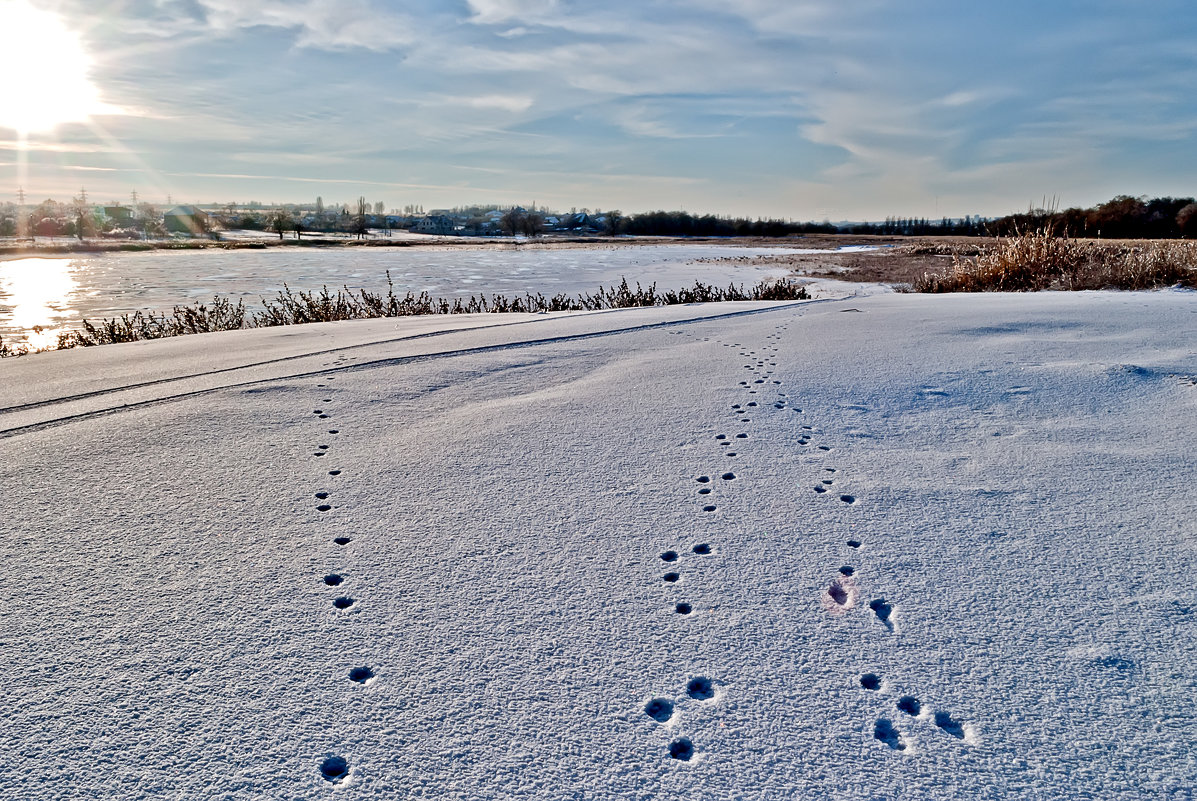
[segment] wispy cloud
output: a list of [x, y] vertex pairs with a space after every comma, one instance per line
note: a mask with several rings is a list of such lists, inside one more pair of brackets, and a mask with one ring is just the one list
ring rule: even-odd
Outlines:
[[241, 28], [270, 27], [296, 31], [298, 46], [335, 50], [360, 48], [379, 51], [395, 48], [410, 43], [413, 38], [411, 22], [404, 17], [382, 9], [367, 0], [237, 0], [197, 0], [206, 9], [208, 25], [219, 30]]
[[557, 0], [468, 0], [468, 4], [473, 14], [471, 21], [483, 24], [492, 24], [513, 21], [523, 24], [535, 24], [545, 22], [549, 16], [560, 12]]
[[565, 205], [674, 206], [807, 218], [1008, 211], [1045, 192], [1075, 203], [1095, 202], [1116, 181], [1135, 178], [1125, 191], [1175, 191], [1197, 184], [1191, 153], [1197, 145], [1197, 51], [1193, 10], [1180, 0], [1144, 5], [1102, 0], [1079, 19], [1063, 7], [1013, 0], [999, 7], [964, 6], [949, 14], [938, 4], [896, 4], [882, 0], [674, 0], [584, 3], [567, 0], [406, 0], [105, 0], [101, 14], [92, 0], [40, 0], [75, 23], [94, 52], [97, 82], [113, 103], [145, 113], [103, 120], [109, 140], [75, 127], [45, 149], [76, 164], [115, 168], [126, 161], [171, 174], [172, 191], [206, 193], [224, 179], [232, 192], [287, 199], [309, 191], [303, 186], [375, 187], [428, 205], [488, 199], [570, 199]]

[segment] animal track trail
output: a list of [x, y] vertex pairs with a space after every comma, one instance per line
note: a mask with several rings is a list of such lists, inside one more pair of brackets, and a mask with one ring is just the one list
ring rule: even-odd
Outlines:
[[[918, 721], [930, 721], [938, 729], [958, 740], [968, 740], [969, 734], [964, 724], [952, 717], [950, 713], [942, 710], [936, 711], [932, 714], [925, 714], [925, 705], [915, 696], [907, 694], [896, 699], [894, 705], [897, 710]], [[904, 746], [905, 742], [887, 718], [883, 718], [878, 721], [880, 728], [875, 728], [875, 738], [892, 746], [893, 738], [888, 736], [891, 732], [898, 736], [897, 742]], [[873, 673], [864, 673], [859, 678], [859, 685], [865, 690], [871, 693], [884, 691], [880, 675]]]
[[[350, 775], [349, 763], [342, 755], [329, 755], [317, 766], [322, 779], [334, 785], [342, 784]], [[352, 683], [363, 687], [374, 682], [376, 678], [375, 669], [367, 664], [348, 668], [343, 675]], [[317, 388], [323, 390], [319, 405], [311, 411], [316, 420], [329, 420], [336, 400], [329, 394], [329, 383], [318, 383]], [[323, 515], [334, 511], [332, 487], [316, 489], [313, 494], [316, 501], [315, 510]], [[334, 610], [351, 614], [361, 611], [358, 599], [348, 594], [334, 596], [330, 601]], [[338, 588], [344, 593], [345, 576], [340, 572], [329, 572], [318, 579], [325, 588]], [[326, 442], [317, 444], [312, 455], [317, 458], [324, 458], [333, 450], [331, 444]], [[332, 536], [332, 544], [343, 549], [353, 541], [352, 536]], [[339, 467], [326, 471], [329, 477], [335, 479], [343, 475], [343, 470]], [[340, 437], [341, 428], [326, 428], [328, 437]], [[326, 380], [331, 383], [335, 378], [331, 377]]]

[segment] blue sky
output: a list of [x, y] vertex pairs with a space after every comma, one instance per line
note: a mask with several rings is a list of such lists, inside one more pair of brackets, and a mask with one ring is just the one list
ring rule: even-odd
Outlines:
[[[1197, 195], [1197, 7], [1190, 0], [966, 3], [863, 0], [660, 0], [589, 2], [564, 0], [10, 0], [57, 13], [77, 32], [92, 60], [91, 77], [110, 113], [33, 136], [26, 190], [66, 198], [84, 185], [96, 200], [127, 198], [132, 189], [148, 200], [241, 201], [383, 200], [390, 208], [418, 202], [428, 208], [483, 202], [639, 211], [660, 208], [807, 219], [876, 219], [891, 215], [1003, 214], [1056, 195], [1063, 205], [1089, 205], [1117, 194]], [[14, 132], [0, 128], [0, 198], [11, 199], [18, 182]]]

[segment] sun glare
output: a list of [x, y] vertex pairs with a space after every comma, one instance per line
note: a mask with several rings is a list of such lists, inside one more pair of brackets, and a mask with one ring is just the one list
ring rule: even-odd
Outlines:
[[13, 330], [4, 337], [17, 343], [21, 340], [35, 348], [45, 348], [55, 344], [64, 319], [72, 314], [70, 303], [78, 287], [74, 275], [74, 262], [70, 259], [46, 259], [31, 258], [0, 262], [0, 309], [8, 309], [10, 317], [6, 324]]
[[20, 133], [35, 133], [48, 131], [63, 123], [87, 121], [91, 115], [110, 111], [101, 100], [99, 91], [90, 80], [91, 62], [78, 35], [69, 29], [59, 15], [34, 8], [27, 0], [0, 0], [0, 96], [0, 128], [11, 128]]

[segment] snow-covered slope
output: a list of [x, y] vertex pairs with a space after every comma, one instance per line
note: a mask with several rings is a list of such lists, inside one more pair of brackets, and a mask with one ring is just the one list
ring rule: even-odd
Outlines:
[[0, 631], [0, 789], [6, 798], [463, 798], [1190, 798], [1197, 783], [1197, 620], [1194, 453], [1197, 448], [1197, 295], [1168, 292], [975, 297], [883, 295], [813, 303], [721, 305], [542, 317], [380, 321], [201, 336], [4, 361], [0, 419], [6, 511], [0, 526], [6, 596]]

